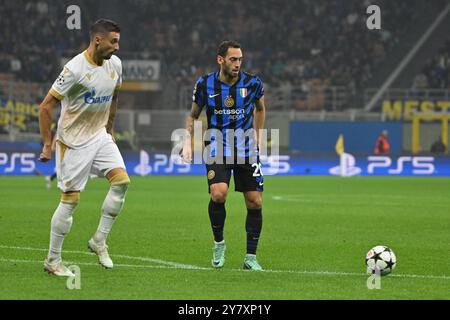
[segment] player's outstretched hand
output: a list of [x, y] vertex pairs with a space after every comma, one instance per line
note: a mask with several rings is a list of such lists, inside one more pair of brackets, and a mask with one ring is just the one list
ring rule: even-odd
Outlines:
[[41, 153], [39, 157], [39, 161], [44, 162], [46, 162], [50, 160], [51, 159], [52, 151], [52, 147], [50, 146], [44, 146]]

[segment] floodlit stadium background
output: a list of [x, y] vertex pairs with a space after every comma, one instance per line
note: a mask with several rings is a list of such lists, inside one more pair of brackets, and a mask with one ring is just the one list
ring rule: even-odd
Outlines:
[[[448, 1], [281, 0], [245, 1], [169, 0], [49, 1], [0, 0], [0, 277], [0, 298], [165, 299], [277, 299], [320, 298], [448, 299], [448, 263], [449, 223], [448, 179], [450, 164], [448, 153], [431, 152], [431, 145], [441, 137], [448, 146], [450, 110], [450, 18]], [[55, 186], [48, 192], [43, 176], [54, 173], [54, 160], [44, 164], [37, 161], [41, 146], [38, 121], [38, 107], [67, 60], [87, 48], [89, 25], [100, 17], [117, 21], [122, 29], [119, 56], [122, 60], [124, 72], [115, 129], [116, 138], [132, 180], [124, 211], [112, 233], [110, 247], [117, 267], [112, 273], [102, 272], [92, 257], [82, 251], [97, 220], [107, 184], [101, 179], [91, 180], [82, 195], [73, 228], [66, 241], [64, 258], [83, 267], [83, 289], [76, 293], [66, 290], [62, 281], [45, 278], [40, 269], [47, 246], [50, 219], [59, 197]], [[244, 244], [244, 206], [241, 195], [232, 192], [227, 203], [229, 216], [225, 230], [230, 252], [224, 272], [216, 275], [209, 269], [211, 234], [206, 212], [208, 197], [204, 165], [186, 165], [171, 155], [173, 130], [181, 128], [190, 109], [193, 86], [198, 76], [216, 70], [216, 47], [225, 38], [240, 41], [244, 55], [243, 70], [259, 75], [265, 85], [266, 129], [278, 131], [279, 140], [269, 134], [268, 149], [263, 168], [266, 175], [264, 198], [264, 224], [258, 259], [269, 272], [262, 275], [244, 275], [240, 269]], [[365, 253], [376, 244], [390, 245], [399, 257], [395, 272], [381, 283], [384, 289], [378, 292], [367, 290], [364, 263]], [[389, 130], [390, 154], [374, 155], [375, 140], [383, 130]], [[347, 179], [332, 177], [342, 173], [335, 147], [339, 136], [344, 137], [346, 175], [356, 175]], [[367, 25], [367, 7], [374, 4], [380, 6], [381, 28], [370, 30]], [[68, 29], [75, 10], [66, 12], [71, 4], [80, 8], [80, 29]], [[278, 157], [270, 153], [279, 149]]]
[[[260, 76], [265, 84], [268, 130], [279, 129], [279, 141], [270, 141], [268, 149], [278, 147], [282, 156], [280, 174], [328, 174], [338, 161], [333, 148], [340, 133], [344, 135], [345, 152], [357, 157], [354, 164], [360, 167], [363, 175], [389, 175], [392, 171], [397, 175], [444, 175], [450, 172], [448, 161], [438, 158], [414, 158], [428, 155], [432, 144], [443, 134], [444, 143], [448, 142], [447, 117], [441, 115], [449, 109], [449, 57], [448, 20], [445, 1], [379, 1], [381, 29], [367, 29], [369, 1], [265, 1], [262, 5], [258, 1], [215, 3], [197, 0], [188, 2], [170, 0], [166, 1], [58, 1], [2, 1], [0, 60], [0, 174], [32, 174], [36, 171], [49, 175], [52, 165], [41, 166], [31, 154], [39, 151], [38, 106], [66, 61], [87, 47], [89, 25], [99, 17], [107, 17], [118, 21], [122, 28], [121, 47], [118, 54], [124, 65], [123, 88], [120, 95], [120, 110], [116, 123], [116, 136], [129, 167], [130, 174], [177, 174], [202, 173], [203, 166], [193, 166], [191, 170], [171, 164], [169, 153], [173, 145], [170, 139], [173, 130], [184, 127], [184, 119], [190, 107], [193, 85], [199, 76], [217, 69], [215, 58], [216, 46], [224, 39], [236, 39], [242, 43], [245, 57], [243, 69]], [[389, 130], [391, 147], [389, 159], [371, 160], [377, 136], [385, 129]], [[69, 29], [68, 24], [76, 22], [69, 5], [77, 5], [80, 10], [80, 29]], [[265, 167], [277, 165], [278, 160], [273, 157], [266, 161]], [[419, 120], [419, 114], [431, 114], [432, 118]], [[413, 117], [419, 123], [413, 131]], [[374, 162], [376, 170], [367, 169]], [[141, 170], [132, 170], [141, 163]], [[396, 170], [401, 163], [404, 170]]]

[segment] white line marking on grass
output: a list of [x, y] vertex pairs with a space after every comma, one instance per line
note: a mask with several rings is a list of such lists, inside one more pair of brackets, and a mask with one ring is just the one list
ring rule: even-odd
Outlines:
[[[137, 257], [118, 255], [114, 255], [117, 257], [121, 257], [129, 259], [134, 259], [143, 261], [154, 262], [159, 261], [165, 264], [161, 266], [142, 265], [134, 264], [113, 264], [118, 267], [131, 268], [165, 269], [181, 269], [190, 270], [213, 271], [217, 272], [217, 270], [211, 267], [203, 267], [183, 264], [156, 259], [143, 257]], [[365, 273], [337, 272], [331, 271], [282, 270], [273, 270], [267, 269], [261, 272], [264, 273], [286, 273], [308, 275], [327, 276], [351, 276], [368, 277], [369, 275]], [[450, 276], [446, 275], [422, 275], [400, 274], [390, 274], [389, 277], [404, 278], [431, 279], [450, 280]], [[42, 251], [47, 251], [47, 249], [23, 247], [19, 247], [0, 245], [0, 248], [19, 250]], [[23, 260], [0, 258], [0, 261], [6, 262], [27, 263], [43, 263], [43, 261]], [[66, 263], [93, 266], [98, 266], [98, 263], [76, 262], [65, 261]], [[243, 272], [251, 272], [251, 271], [240, 269], [225, 269], [220, 270], [222, 271]], [[91, 253], [76, 251], [66, 251], [64, 252], [88, 255], [94, 255]]]
[[[123, 264], [114, 264], [114, 267], [136, 268], [155, 269], [179, 269], [181, 268], [166, 266], [159, 266], [145, 265]], [[36, 260], [28, 260], [14, 259], [10, 259], [0, 258], [0, 262], [19, 263], [30, 263], [43, 264], [43, 259], [42, 261]], [[79, 262], [71, 261], [63, 261], [68, 265], [78, 265], [95, 266], [97, 267], [101, 265], [98, 263]]]
[[[381, 194], [371, 194], [359, 193], [349, 194], [331, 193], [327, 193], [327, 197], [340, 199], [344, 198], [348, 198], [352, 199], [356, 197], [357, 198], [362, 198], [379, 199]], [[289, 194], [284, 194], [271, 196], [274, 198], [280, 199], [289, 198], [315, 198], [320, 200], [324, 198], [324, 196], [320, 194]], [[400, 195], [382, 194], [383, 198], [385, 198], [402, 201], [407, 200], [411, 200], [411, 196], [404, 195]], [[444, 200], [442, 201], [449, 200], [445, 197], [429, 196], [420, 196], [420, 199], [439, 200]]]
[[[297, 273], [301, 274], [324, 275], [347, 276], [361, 276], [368, 277], [371, 275], [364, 273], [356, 273], [344, 272], [322, 271], [311, 271], [289, 270], [271, 270], [267, 269], [269, 270], [264, 270], [264, 272], [275, 273]], [[450, 276], [444, 275], [439, 276], [433, 275], [421, 275], [399, 274], [389, 274], [389, 279], [390, 277], [409, 278], [416, 278], [431, 279], [435, 279], [450, 280]], [[234, 269], [238, 271], [240, 269]]]
[[137, 260], [142, 261], [158, 263], [164, 265], [170, 266], [174, 268], [185, 269], [199, 269], [197, 270], [206, 269], [210, 269], [208, 268], [193, 265], [177, 263], [175, 262], [166, 261], [158, 259], [143, 257], [128, 256], [124, 255], [115, 254], [111, 254], [110, 256], [120, 258]]
[[[184, 269], [208, 269], [206, 268], [187, 264], [183, 264], [164, 260], [145, 257], [133, 256], [122, 255], [116, 254], [110, 254], [111, 257], [123, 258], [124, 259], [136, 260], [155, 263], [170, 266], [175, 268]], [[28, 247], [24, 247], [10, 246], [0, 245], [0, 249], [26, 250], [33, 251], [42, 251], [46, 252], [48, 249]], [[87, 255], [91, 256], [95, 254], [89, 252], [79, 251], [64, 250], [63, 253], [76, 254]]]
[[[327, 194], [327, 199], [326, 199], [312, 195], [291, 195], [277, 196], [279, 195], [272, 196], [272, 200], [278, 201], [291, 202], [299, 202], [309, 204], [313, 204], [320, 203], [318, 204], [336, 205], [344, 203], [345, 201], [352, 200], [352, 205], [364, 205], [368, 203], [364, 199], [364, 195], [357, 195], [357, 194], [349, 196], [343, 195], [339, 195], [339, 198], [335, 198], [331, 195]], [[394, 206], [399, 207], [397, 206], [405, 207], [404, 201], [398, 201], [400, 202], [380, 203], [371, 203], [370, 206], [378, 206], [385, 207], [390, 206], [390, 207]], [[431, 206], [441, 208], [450, 208], [450, 204], [436, 203], [432, 203], [428, 201], [423, 201], [428, 207]], [[383, 196], [385, 199], [386, 197], [384, 194]], [[405, 197], [404, 199], [411, 199]]]
[[[367, 277], [368, 275], [364, 273], [335, 272], [327, 271], [311, 271], [289, 270], [265, 270], [260, 273], [286, 273], [307, 275], [326, 276], [352, 276]], [[161, 266], [144, 265], [130, 264], [115, 264], [115, 267], [130, 268], [157, 269], [186, 269], [191, 270], [212, 271], [216, 270], [212, 268], [200, 268], [196, 269], [188, 268], [183, 268], [172, 266], [163, 265]], [[402, 275], [392, 275], [392, 274], [388, 277], [407, 278], [438, 279], [443, 280], [450, 280], [450, 276], [418, 275], [410, 275], [406, 274]], [[42, 264], [44, 261], [30, 260], [10, 259], [0, 258], [0, 262], [21, 263], [31, 263]], [[99, 266], [99, 263], [78, 262], [72, 261], [65, 261], [66, 264], [70, 264], [92, 266]], [[247, 270], [239, 269], [223, 269], [223, 271], [240, 272], [252, 272]]]

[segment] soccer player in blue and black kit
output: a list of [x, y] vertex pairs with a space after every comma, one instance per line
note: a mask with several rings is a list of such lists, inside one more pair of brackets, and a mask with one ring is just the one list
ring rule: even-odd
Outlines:
[[217, 53], [217, 61], [220, 66], [220, 71], [200, 77], [195, 84], [191, 112], [186, 121], [186, 128], [191, 136], [183, 144], [182, 158], [187, 162], [192, 162], [191, 138], [194, 132], [194, 120], [198, 119], [202, 109], [206, 109], [208, 125], [208, 133], [205, 137], [206, 173], [211, 197], [208, 208], [215, 244], [213, 250], [212, 266], [216, 268], [223, 267], [225, 260], [225, 251], [226, 247], [223, 234], [226, 215], [225, 204], [228, 192], [231, 173], [234, 177], [235, 190], [243, 193], [247, 210], [246, 226], [247, 238], [247, 253], [244, 259], [244, 269], [257, 270], [263, 270], [256, 258], [256, 251], [262, 227], [262, 204], [263, 176], [259, 159], [259, 147], [261, 132], [264, 126], [265, 116], [264, 93], [262, 81], [256, 76], [240, 71], [243, 58], [241, 47], [236, 41], [225, 41], [220, 44]]

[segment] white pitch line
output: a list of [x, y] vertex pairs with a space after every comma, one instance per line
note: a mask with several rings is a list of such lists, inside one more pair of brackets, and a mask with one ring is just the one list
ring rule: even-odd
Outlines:
[[[110, 254], [111, 257], [123, 258], [124, 259], [137, 260], [155, 263], [161, 264], [181, 269], [207, 269], [202, 267], [193, 265], [185, 264], [178, 263], [159, 259], [155, 259], [146, 257], [132, 256], [123, 255], [115, 254]], [[10, 246], [0, 245], [0, 249], [26, 250], [31, 251], [48, 251], [48, 249], [28, 247], [24, 247]], [[82, 251], [78, 251], [64, 250], [64, 253], [80, 254], [85, 255], [93, 255], [93, 253], [86, 252]]]
[[193, 265], [177, 263], [175, 262], [166, 261], [158, 259], [143, 257], [138, 257], [128, 256], [124, 255], [115, 254], [109, 256], [127, 259], [131, 259], [135, 260], [151, 262], [157, 263], [173, 267], [173, 268], [186, 269], [196, 269], [194, 270], [210, 269], [208, 268]]
[[[307, 275], [330, 276], [361, 276], [368, 277], [368, 274], [364, 273], [339, 272], [329, 271], [285, 270], [273, 270], [267, 269], [262, 272], [265, 273], [286, 273]], [[121, 267], [138, 268], [161, 269], [183, 269], [191, 270], [214, 271], [216, 269], [196, 266], [186, 267], [191, 265], [187, 265], [176, 263], [172, 263], [173, 265], [156, 266], [128, 264], [115, 264], [115, 266]], [[400, 274], [390, 274], [389, 278], [395, 277], [398, 278], [408, 278], [429, 279], [450, 280], [450, 276], [446, 275], [422, 275]], [[15, 247], [0, 245], [0, 248], [23, 250], [40, 251], [47, 251], [47, 249], [23, 247]], [[0, 258], [0, 261], [6, 262], [29, 263], [42, 263], [42, 261], [24, 260], [8, 259]], [[141, 257], [122, 256], [122, 257], [135, 258], [139, 258], [136, 260], [149, 261], [163, 261], [163, 260]], [[98, 263], [70, 262], [74, 264], [98, 266]], [[221, 271], [244, 272], [250, 272], [242, 269], [224, 269]], [[89, 253], [78, 251], [69, 251], [72, 253], [78, 253], [92, 255]]]
[[[326, 201], [322, 198], [309, 195], [308, 196], [294, 195], [283, 195], [285, 196], [274, 195], [271, 200], [289, 202], [314, 203], [327, 204], [331, 205], [336, 204], [340, 204], [346, 200], [344, 195], [340, 196], [341, 199], [334, 199], [327, 194], [328, 199]], [[383, 207], [390, 206], [404, 206], [403, 202], [394, 203], [372, 203], [371, 206], [379, 206]], [[431, 203], [424, 201], [428, 204], [426, 205], [441, 208], [449, 208], [450, 206], [449, 204], [437, 203]], [[361, 202], [354, 201], [353, 204], [358, 205], [365, 204]], [[364, 197], [364, 195], [357, 195], [359, 198]], [[407, 199], [405, 196], [403, 199]]]
[[[380, 195], [374, 194], [367, 194], [363, 193], [357, 194], [351, 194], [327, 193], [327, 197], [342, 199], [343, 198], [348, 198], [352, 199], [356, 196], [359, 198], [363, 198], [378, 199]], [[271, 197], [276, 198], [315, 198], [320, 200], [323, 199], [323, 196], [318, 194], [284, 194], [282, 195], [275, 195]], [[383, 194], [383, 197], [395, 200], [410, 200], [411, 198], [410, 196], [398, 195]], [[428, 196], [422, 196], [419, 198], [429, 200], [433, 199], [444, 200], [442, 201], [448, 200], [447, 198], [442, 196], [440, 197], [432, 196], [434, 197]]]
[[[145, 265], [123, 264], [114, 264], [114, 267], [136, 268], [155, 269], [180, 269], [176, 267], [164, 266], [157, 266]], [[37, 260], [28, 260], [14, 259], [10, 259], [0, 258], [0, 262], [21, 263], [30, 263], [43, 264], [43, 261]], [[64, 261], [66, 264], [71, 265], [78, 265], [95, 266], [99, 266], [99, 264], [97, 263], [80, 262], [68, 261]]]
[[[265, 272], [276, 273], [297, 273], [301, 274], [324, 275], [347, 276], [363, 276], [368, 277], [369, 275], [365, 273], [356, 273], [344, 272], [322, 271], [310, 271], [288, 270], [264, 270]], [[444, 275], [439, 276], [433, 275], [420, 275], [400, 274], [389, 274], [389, 278], [393, 277], [404, 278], [414, 278], [433, 279], [450, 280], [450, 276]]]

